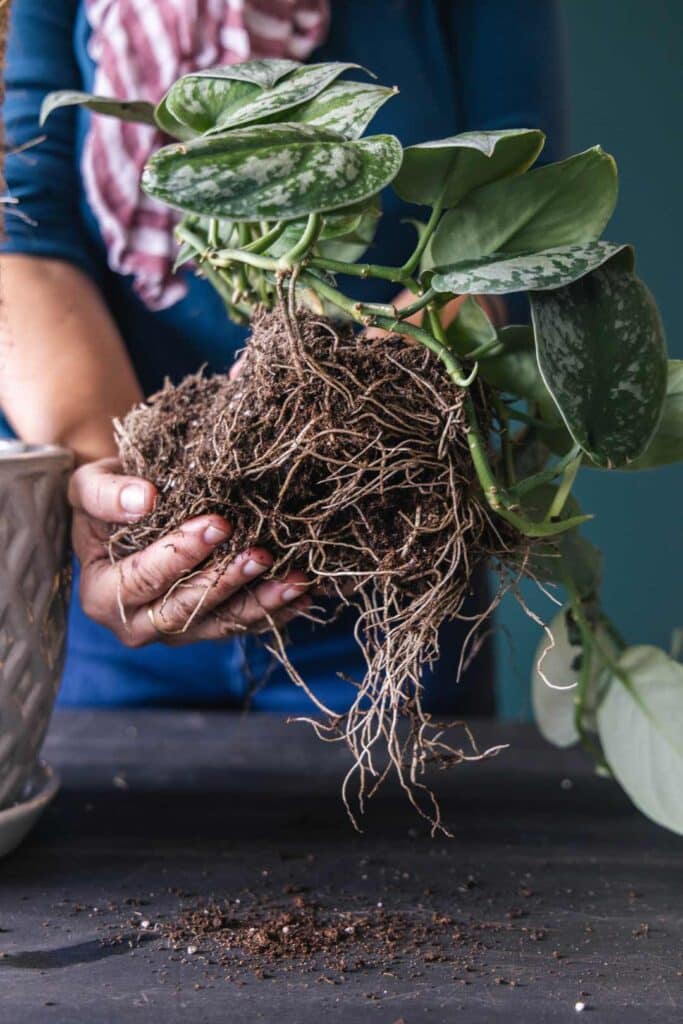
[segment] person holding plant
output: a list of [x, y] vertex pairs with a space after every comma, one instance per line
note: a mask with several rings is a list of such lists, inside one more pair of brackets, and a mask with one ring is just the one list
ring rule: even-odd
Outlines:
[[[61, 699], [64, 703], [238, 705], [268, 669], [268, 656], [251, 636], [265, 628], [268, 616], [285, 623], [310, 604], [309, 581], [300, 573], [255, 584], [272, 562], [268, 550], [246, 550], [225, 570], [201, 612], [184, 634], [167, 633], [159, 617], [159, 600], [174, 582], [204, 560], [229, 536], [230, 524], [216, 516], [201, 516], [114, 569], [104, 548], [109, 524], [132, 522], [153, 508], [156, 492], [148, 481], [122, 476], [116, 463], [111, 421], [160, 387], [165, 377], [178, 380], [202, 366], [221, 371], [244, 343], [244, 330], [226, 321], [222, 302], [205, 280], [186, 271], [174, 276], [173, 214], [139, 192], [139, 176], [147, 158], [160, 141], [156, 130], [71, 109], [55, 111], [40, 139], [39, 112], [45, 93], [67, 86], [114, 97], [133, 95], [156, 102], [182, 72], [259, 57], [346, 61], [366, 66], [400, 88], [400, 98], [377, 114], [378, 130], [397, 134], [408, 144], [469, 129], [538, 126], [549, 134], [543, 161], [553, 161], [565, 147], [559, 6], [550, 0], [347, 0], [328, 4], [323, 0], [232, 0], [66, 0], [55, 6], [32, 0], [13, 0], [4, 117], [9, 153], [6, 174], [11, 202], [0, 260], [3, 315], [0, 400], [9, 428], [28, 442], [58, 442], [74, 449], [80, 464], [71, 481], [75, 551], [80, 563], [80, 598], [73, 601], [69, 649]], [[360, 667], [348, 614], [316, 633], [304, 619], [292, 622], [292, 657], [328, 704], [346, 707], [350, 690], [337, 676], [355, 677]], [[452, 685], [463, 628], [457, 624], [444, 632], [441, 662], [427, 682], [433, 707], [474, 711], [491, 708], [491, 690], [476, 686], [471, 670], [460, 689]], [[391, 193], [371, 255], [376, 262], [400, 263], [415, 244], [409, 208]], [[254, 708], [299, 711], [309, 702], [279, 670], [251, 697]], [[395, 285], [368, 280], [357, 291], [361, 299], [384, 302], [395, 299]], [[182, 617], [182, 590], [166, 613]], [[478, 659], [477, 676], [490, 677], [490, 660]], [[118, 609], [121, 599], [132, 612], [123, 623]]]

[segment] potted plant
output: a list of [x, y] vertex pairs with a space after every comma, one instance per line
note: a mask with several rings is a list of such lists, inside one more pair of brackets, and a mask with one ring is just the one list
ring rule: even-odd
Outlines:
[[[533, 128], [467, 133], [406, 148], [394, 136], [365, 134], [374, 114], [397, 90], [340, 77], [353, 66], [267, 60], [198, 72], [180, 77], [157, 106], [68, 92], [49, 95], [42, 114], [75, 102], [99, 113], [153, 124], [174, 139], [151, 156], [140, 183], [147, 193], [180, 211], [178, 267], [191, 265], [220, 292], [230, 316], [253, 327], [237, 376], [191, 379], [160, 392], [117, 427], [123, 467], [153, 480], [162, 496], [153, 515], [112, 535], [113, 554], [139, 549], [191, 514], [216, 510], [231, 520], [234, 534], [216, 556], [216, 565], [247, 543], [261, 542], [277, 555], [273, 572], [292, 566], [313, 574], [328, 593], [359, 608], [357, 635], [368, 665], [351, 709], [342, 719], [313, 699], [324, 717], [313, 722], [321, 737], [346, 740], [354, 756], [343, 794], [350, 808], [349, 779], [357, 780], [361, 801], [385, 776], [382, 748], [415, 806], [439, 828], [439, 808], [422, 776], [426, 765], [459, 763], [469, 758], [422, 709], [420, 673], [438, 654], [438, 627], [461, 612], [473, 571], [483, 561], [498, 570], [501, 595], [525, 575], [564, 588], [567, 603], [546, 633], [535, 667], [535, 704], [544, 733], [562, 744], [581, 740], [647, 815], [683, 832], [683, 667], [659, 649], [626, 646], [599, 603], [600, 555], [578, 530], [586, 519], [571, 492], [578, 472], [646, 469], [683, 457], [682, 367], [667, 359], [659, 314], [647, 289], [635, 274], [633, 247], [601, 239], [617, 198], [616, 164], [599, 146], [552, 165], [534, 167], [545, 137]], [[414, 251], [402, 265], [380, 266], [362, 260], [381, 218], [380, 193], [389, 185], [418, 210]], [[474, 296], [528, 293], [532, 323], [497, 327]], [[354, 279], [386, 280], [414, 295], [404, 308], [354, 298]], [[266, 642], [301, 687], [307, 684], [289, 662], [283, 633], [274, 627]], [[453, 323], [443, 327], [440, 310], [456, 296], [466, 296]], [[356, 327], [388, 331], [379, 340]]]

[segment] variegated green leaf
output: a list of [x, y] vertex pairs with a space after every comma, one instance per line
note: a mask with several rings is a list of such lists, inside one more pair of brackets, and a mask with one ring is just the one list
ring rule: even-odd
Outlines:
[[241, 127], [256, 123], [288, 120], [289, 112], [316, 97], [346, 70], [359, 68], [357, 64], [337, 62], [299, 66], [267, 88], [255, 83], [252, 78], [238, 78], [225, 72], [233, 69], [219, 69], [220, 75], [213, 70], [185, 75], [172, 86], [165, 98], [165, 105], [176, 120], [200, 133], [218, 134], [232, 128]]
[[572, 283], [621, 253], [626, 261], [631, 260], [631, 247], [603, 241], [596, 241], [582, 245], [564, 246], [524, 255], [493, 254], [488, 257], [465, 261], [448, 266], [437, 267], [427, 273], [427, 278], [436, 291], [457, 294], [503, 294], [515, 292], [555, 289]]
[[218, 78], [234, 81], [241, 81], [255, 85], [264, 90], [272, 88], [281, 80], [302, 66], [300, 62], [288, 59], [276, 58], [259, 58], [224, 66], [206, 69], [192, 73], [195, 77]]
[[419, 204], [432, 205], [443, 195], [443, 206], [453, 206], [472, 190], [492, 181], [522, 172], [532, 165], [544, 145], [545, 137], [541, 131], [533, 129], [510, 129], [490, 132], [465, 132], [452, 137], [428, 142], [406, 148], [402, 168], [394, 183], [394, 188], [403, 199]]
[[182, 77], [175, 82], [158, 105], [155, 114], [158, 125], [169, 134], [178, 138], [191, 138], [212, 128], [221, 114], [236, 109], [254, 99], [263, 91], [272, 88], [281, 80], [301, 66], [298, 62], [284, 59], [257, 59], [236, 64], [197, 71]]
[[431, 254], [435, 264], [447, 264], [484, 257], [494, 253], [522, 254], [594, 241], [601, 235], [613, 211], [617, 194], [616, 166], [612, 157], [596, 147], [561, 162], [541, 167], [523, 175], [492, 183], [469, 194], [457, 208], [446, 213], [440, 222], [431, 243]]
[[617, 661], [620, 675], [614, 674], [608, 692], [598, 709], [597, 718], [600, 741], [613, 774], [636, 806], [646, 815], [659, 824], [683, 835], [683, 665], [669, 658], [663, 651], [651, 646], [636, 646], [625, 650]]
[[636, 470], [656, 467], [683, 460], [683, 360], [669, 360], [668, 365], [668, 380], [661, 421], [651, 441], [641, 456], [622, 468]]
[[247, 128], [163, 148], [150, 159], [143, 174], [142, 185], [149, 194], [177, 208], [206, 215], [241, 220], [265, 220], [294, 219], [315, 212], [338, 209], [376, 194], [394, 177], [400, 165], [402, 152], [399, 142], [392, 136], [376, 136], [354, 141], [341, 141], [337, 135], [304, 125], [282, 124]]
[[538, 361], [542, 377], [558, 408], [571, 435], [596, 464], [608, 467], [621, 466], [640, 455], [647, 447], [659, 423], [666, 391], [667, 365], [662, 325], [655, 305], [647, 288], [634, 274], [613, 263], [559, 290], [530, 295]]
[[370, 122], [382, 105], [398, 93], [396, 89], [352, 81], [335, 82], [313, 99], [287, 112], [286, 118], [288, 122], [305, 123], [321, 128], [334, 131], [349, 139], [360, 138]]
[[72, 106], [82, 106], [95, 113], [111, 116], [125, 121], [155, 125], [154, 106], [146, 101], [114, 99], [95, 95], [80, 91], [66, 90], [49, 93], [42, 102], [40, 113], [40, 124], [43, 125], [51, 113], [57, 109]]
[[157, 120], [182, 125], [193, 137], [211, 131], [220, 119], [240, 110], [258, 97], [264, 94], [262, 88], [248, 81], [232, 80], [221, 77], [208, 77], [198, 74], [184, 76], [173, 84], [157, 109]]

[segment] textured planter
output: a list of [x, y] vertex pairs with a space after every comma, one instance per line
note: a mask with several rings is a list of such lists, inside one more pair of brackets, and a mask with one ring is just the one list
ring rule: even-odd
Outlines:
[[49, 722], [61, 676], [65, 649], [66, 621], [71, 578], [68, 511], [66, 489], [73, 458], [67, 450], [50, 446], [31, 446], [16, 442], [0, 442], [0, 809], [17, 800], [31, 775]]

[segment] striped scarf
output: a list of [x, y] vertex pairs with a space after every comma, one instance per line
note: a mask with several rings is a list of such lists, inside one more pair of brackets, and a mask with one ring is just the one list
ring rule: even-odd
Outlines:
[[[86, 0], [86, 12], [92, 31], [88, 50], [95, 64], [94, 93], [110, 97], [142, 99], [157, 103], [178, 76], [193, 71], [255, 58], [274, 57], [304, 60], [326, 35], [329, 18], [328, 0]], [[151, 310], [164, 309], [181, 299], [187, 290], [184, 281], [172, 273], [175, 250], [173, 231], [178, 215], [141, 192], [139, 182], [146, 160], [165, 140], [156, 128], [95, 115], [91, 119], [83, 154], [82, 168], [88, 201], [98, 223], [107, 250], [109, 267], [120, 274], [132, 275], [135, 292]]]

